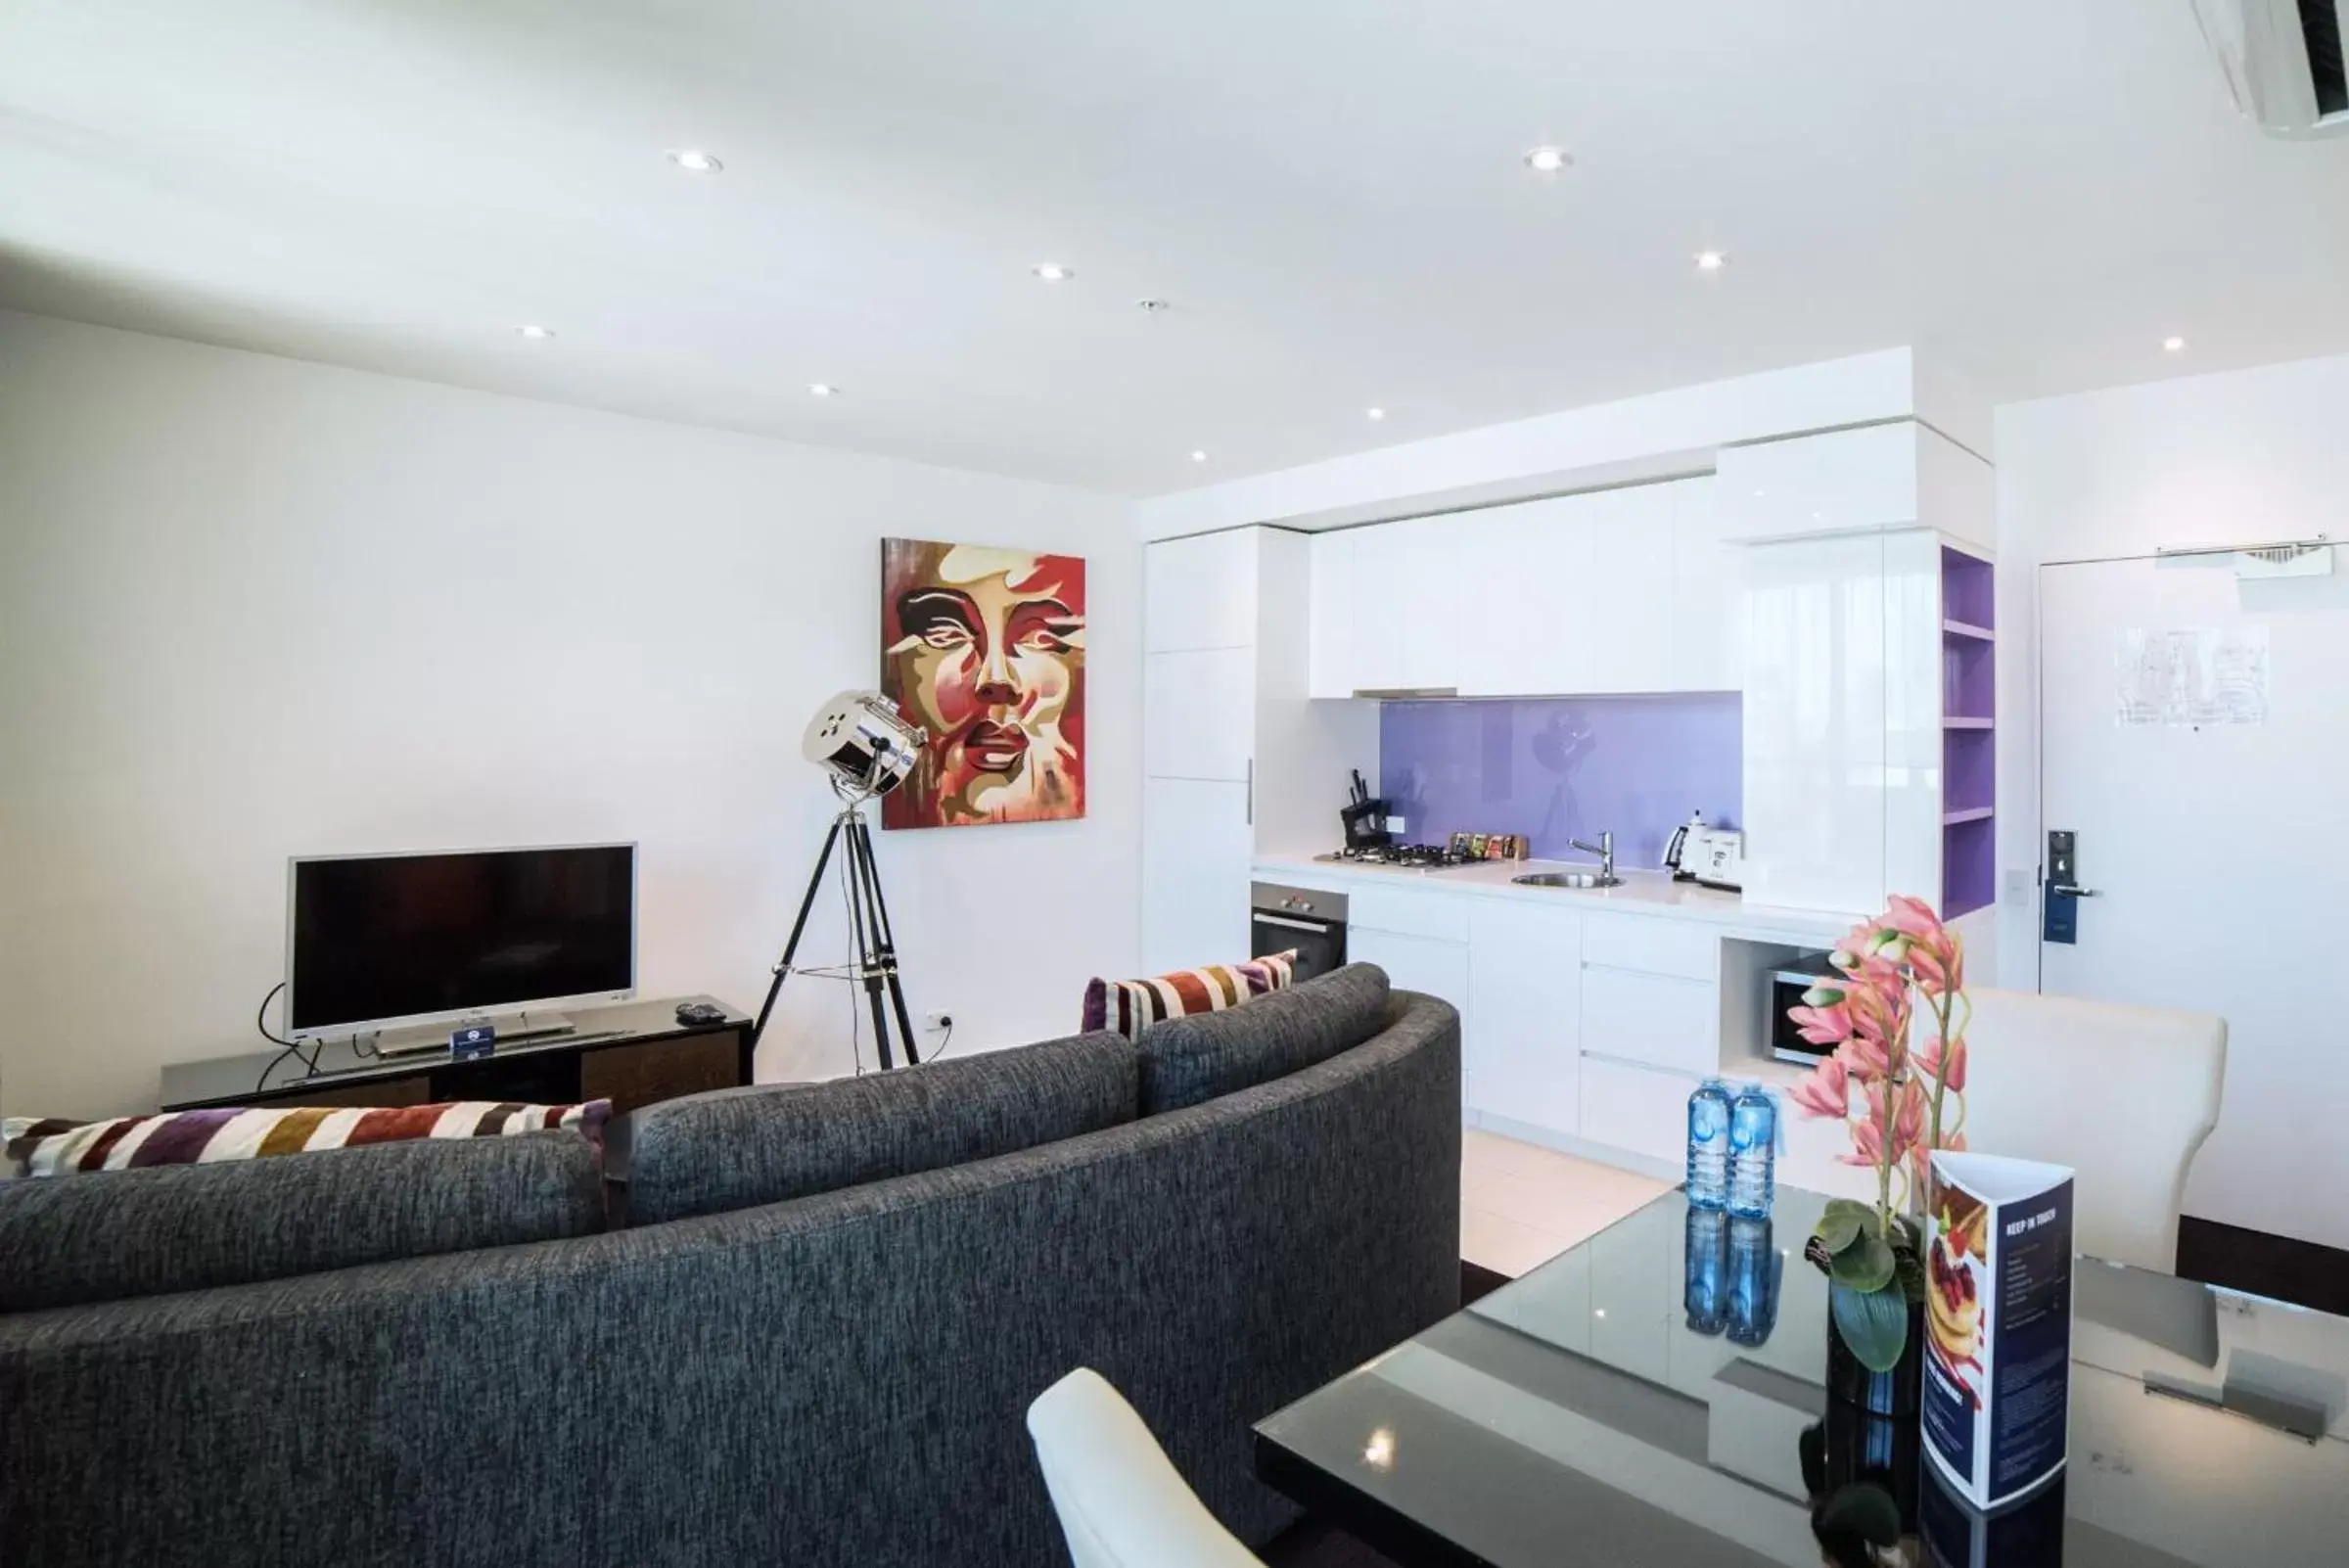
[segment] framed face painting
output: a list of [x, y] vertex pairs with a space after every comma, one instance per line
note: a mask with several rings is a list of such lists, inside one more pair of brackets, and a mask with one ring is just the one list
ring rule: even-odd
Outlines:
[[945, 827], [1072, 819], [1084, 815], [1084, 725], [1085, 564], [1083, 558], [992, 547], [893, 538], [882, 541], [882, 690], [928, 737], [912, 776], [881, 802], [885, 829]]

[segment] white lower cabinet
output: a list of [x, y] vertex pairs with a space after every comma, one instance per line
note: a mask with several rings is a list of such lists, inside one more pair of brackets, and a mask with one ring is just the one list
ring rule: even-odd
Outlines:
[[1476, 1026], [1467, 1042], [1464, 1091], [1467, 1108], [1570, 1136], [1580, 1131], [1579, 1052], [1582, 917], [1574, 910], [1489, 899], [1479, 901], [1469, 913], [1470, 992]]
[[1583, 969], [1581, 991], [1581, 1050], [1591, 1054], [1701, 1076], [1717, 1070], [1719, 1059], [1719, 992], [1715, 983], [1590, 965]]
[[1699, 1076], [1584, 1055], [1581, 1066], [1581, 1108], [1584, 1137], [1677, 1166], [1684, 1159], [1686, 1101], [1699, 1081]]
[[1462, 1013], [1464, 1036], [1470, 1000], [1468, 947], [1464, 943], [1372, 929], [1350, 924], [1348, 931], [1348, 956], [1350, 961], [1374, 963], [1385, 971], [1393, 988], [1428, 993], [1450, 1002]]

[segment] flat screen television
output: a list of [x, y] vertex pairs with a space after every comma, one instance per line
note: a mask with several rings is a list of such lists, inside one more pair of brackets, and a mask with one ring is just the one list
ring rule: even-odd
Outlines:
[[374, 1031], [485, 1014], [626, 998], [635, 991], [635, 846], [612, 845], [293, 858], [289, 868], [287, 1024], [296, 1038]]

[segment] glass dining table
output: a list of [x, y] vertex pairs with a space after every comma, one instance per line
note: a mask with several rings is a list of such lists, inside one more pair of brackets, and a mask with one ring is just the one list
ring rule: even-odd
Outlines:
[[2083, 1257], [2074, 1269], [2068, 1460], [2053, 1480], [2022, 1501], [1984, 1515], [1949, 1494], [1920, 1453], [1914, 1418], [1875, 1417], [1827, 1394], [1827, 1282], [1801, 1250], [1826, 1199], [1781, 1187], [1771, 1221], [1731, 1222], [1671, 1191], [1569, 1251], [1256, 1425], [1256, 1464], [1263, 1480], [1402, 1563], [1674, 1568], [1702, 1564], [2117, 1568], [2349, 1568], [2349, 1319]]

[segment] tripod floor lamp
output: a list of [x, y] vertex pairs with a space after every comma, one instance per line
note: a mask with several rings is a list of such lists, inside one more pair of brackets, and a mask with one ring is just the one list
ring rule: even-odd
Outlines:
[[[879, 693], [851, 691], [829, 700], [810, 722], [803, 741], [803, 755], [826, 770], [831, 789], [843, 804], [824, 839], [789, 937], [753, 1029], [754, 1047], [763, 1035], [785, 981], [794, 973], [859, 983], [867, 993], [881, 1067], [895, 1068], [891, 1024], [907, 1064], [918, 1063], [913, 1029], [902, 990], [893, 933], [863, 807], [898, 786], [910, 772], [926, 736]], [[844, 965], [797, 966], [796, 955], [836, 849], [839, 853], [853, 956]]]

